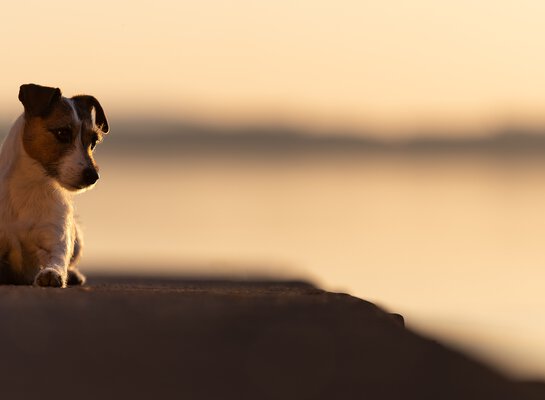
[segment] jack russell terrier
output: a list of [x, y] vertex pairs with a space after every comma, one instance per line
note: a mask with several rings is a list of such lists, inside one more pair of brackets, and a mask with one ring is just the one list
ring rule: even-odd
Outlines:
[[61, 287], [84, 284], [86, 278], [75, 267], [81, 254], [82, 242], [75, 219], [72, 198], [73, 194], [92, 188], [99, 178], [98, 168], [93, 158], [93, 151], [96, 145], [109, 130], [107, 119], [99, 102], [93, 96], [80, 95], [69, 98], [62, 96], [60, 89], [30, 84], [20, 86], [19, 99], [24, 107], [24, 113], [16, 120], [2, 146], [0, 153], [0, 283]]

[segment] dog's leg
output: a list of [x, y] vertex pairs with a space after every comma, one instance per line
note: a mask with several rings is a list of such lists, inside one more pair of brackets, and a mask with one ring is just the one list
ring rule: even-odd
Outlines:
[[75, 285], [84, 285], [86, 281], [86, 277], [77, 269], [76, 265], [80, 258], [83, 245], [81, 238], [81, 234], [76, 224], [75, 227], [75, 236], [74, 247], [68, 270], [67, 284], [70, 286]]
[[0, 231], [0, 284], [12, 284], [14, 282], [12, 269], [9, 262], [9, 247], [6, 240], [2, 235]]
[[17, 282], [11, 267], [7, 261], [3, 259], [1, 260], [0, 261], [0, 284], [13, 284], [17, 283]]
[[69, 268], [68, 273], [67, 280], [67, 284], [70, 286], [79, 286], [84, 285], [86, 281], [86, 277], [76, 268]]
[[68, 271], [67, 269], [69, 262], [71, 243], [73, 243], [72, 235], [57, 235], [62, 237], [55, 243], [51, 243], [45, 248], [50, 248], [50, 251], [43, 249], [41, 259], [45, 259], [45, 262], [40, 263], [45, 266], [39, 271], [34, 280], [34, 284], [38, 286], [63, 287], [66, 287]]

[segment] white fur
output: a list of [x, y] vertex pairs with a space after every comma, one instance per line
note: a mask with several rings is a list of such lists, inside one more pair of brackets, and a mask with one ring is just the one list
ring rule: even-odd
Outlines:
[[[41, 165], [27, 154], [21, 141], [25, 123], [24, 116], [20, 116], [15, 122], [2, 146], [0, 153], [0, 254], [7, 254], [10, 266], [31, 281], [35, 276], [35, 283], [42, 284], [43, 279], [58, 274], [62, 281], [62, 286], [66, 286], [67, 272], [75, 238], [73, 233], [75, 229], [74, 212], [72, 202], [72, 193], [65, 189], [54, 179], [46, 175]], [[31, 252], [39, 261], [39, 265], [30, 265], [24, 257]], [[69, 163], [79, 165], [75, 155]]]

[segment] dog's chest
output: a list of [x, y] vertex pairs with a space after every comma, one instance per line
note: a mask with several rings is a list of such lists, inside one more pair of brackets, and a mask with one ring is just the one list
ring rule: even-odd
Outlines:
[[4, 217], [1, 226], [2, 233], [7, 237], [8, 257], [12, 266], [22, 268], [23, 266], [43, 264], [47, 256], [60, 241], [73, 240], [65, 236], [70, 234], [74, 223], [72, 206], [67, 200], [51, 192], [43, 193], [37, 189], [25, 192], [17, 191], [11, 193], [11, 209]]

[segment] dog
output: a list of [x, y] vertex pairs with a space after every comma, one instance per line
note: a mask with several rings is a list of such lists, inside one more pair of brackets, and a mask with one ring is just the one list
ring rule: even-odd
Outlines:
[[98, 167], [93, 157], [95, 147], [109, 131], [109, 126], [102, 106], [94, 96], [79, 95], [69, 98], [62, 96], [60, 89], [32, 84], [23, 84], [20, 88], [18, 97], [24, 107], [24, 112], [14, 123], [0, 149], [0, 284], [23, 284], [51, 287], [65, 287], [69, 285], [83, 285], [86, 277], [75, 267], [82, 253], [82, 238], [74, 217], [73, 195], [91, 189], [99, 178]]

